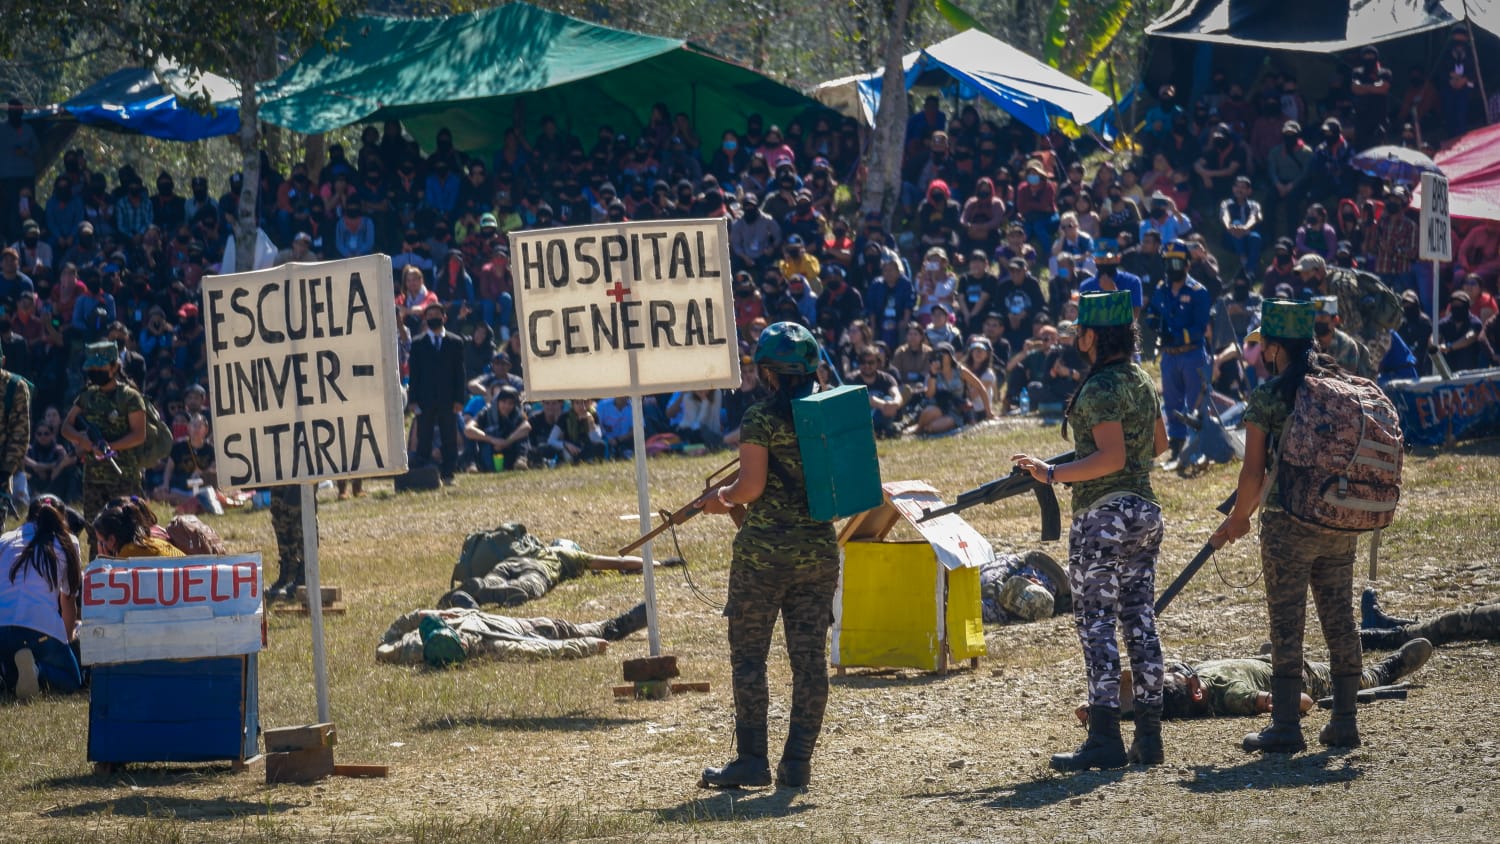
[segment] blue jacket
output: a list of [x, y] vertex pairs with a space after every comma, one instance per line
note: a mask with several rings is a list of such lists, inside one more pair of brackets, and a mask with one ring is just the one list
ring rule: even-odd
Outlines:
[[1168, 348], [1189, 345], [1203, 346], [1205, 335], [1211, 316], [1212, 298], [1208, 290], [1189, 275], [1180, 290], [1174, 294], [1170, 283], [1164, 283], [1154, 292], [1150, 307], [1161, 319], [1159, 334], [1163, 346]]

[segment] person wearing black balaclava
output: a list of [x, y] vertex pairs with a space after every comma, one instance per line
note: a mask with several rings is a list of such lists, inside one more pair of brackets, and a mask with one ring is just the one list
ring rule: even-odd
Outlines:
[[1481, 320], [1470, 312], [1470, 296], [1464, 291], [1460, 290], [1453, 293], [1449, 303], [1448, 314], [1441, 319], [1437, 327], [1437, 349], [1443, 355], [1452, 371], [1481, 369], [1492, 364], [1492, 355], [1484, 336], [1484, 326]]
[[1418, 293], [1413, 290], [1406, 290], [1401, 295], [1403, 314], [1403, 321], [1397, 332], [1415, 358], [1418, 374], [1424, 377], [1431, 374], [1432, 368], [1430, 349], [1434, 327], [1429, 317], [1423, 312]]
[[1468, 130], [1472, 101], [1477, 90], [1478, 74], [1468, 32], [1461, 28], [1455, 28], [1452, 33], [1448, 51], [1439, 61], [1437, 85], [1440, 92], [1444, 125], [1447, 134], [1451, 139], [1463, 134]]

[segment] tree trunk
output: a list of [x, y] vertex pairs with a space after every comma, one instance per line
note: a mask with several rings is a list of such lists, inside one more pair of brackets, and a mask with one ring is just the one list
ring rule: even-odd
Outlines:
[[902, 159], [909, 108], [902, 61], [912, 0], [893, 0], [886, 23], [886, 39], [883, 52], [884, 66], [880, 101], [875, 119], [874, 139], [862, 210], [880, 212], [889, 232], [894, 232], [895, 217], [900, 197]]
[[260, 178], [258, 103], [256, 92], [256, 73], [244, 72], [238, 75], [241, 91], [239, 112], [240, 128], [237, 136], [242, 162], [242, 187], [232, 228], [235, 238], [235, 269], [239, 272], [254, 270], [258, 224], [256, 212]]
[[308, 176], [315, 186], [318, 182], [319, 176], [326, 162], [326, 134], [321, 133], [312, 135], [304, 136], [305, 144], [305, 152], [304, 159], [308, 166]]

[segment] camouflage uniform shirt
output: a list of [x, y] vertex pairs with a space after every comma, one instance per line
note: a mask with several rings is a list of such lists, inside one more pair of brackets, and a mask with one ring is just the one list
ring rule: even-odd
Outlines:
[[[1244, 416], [1245, 423], [1256, 425], [1266, 433], [1268, 450], [1267, 467], [1273, 467], [1276, 456], [1275, 444], [1281, 435], [1292, 412], [1292, 407], [1282, 400], [1279, 389], [1282, 376], [1276, 376], [1256, 387], [1250, 394]], [[1272, 483], [1265, 494], [1262, 510], [1280, 510], [1278, 491]]]
[[747, 505], [747, 516], [734, 541], [733, 552], [735, 561], [755, 569], [814, 566], [837, 557], [837, 543], [832, 523], [813, 520], [809, 514], [800, 449], [793, 423], [777, 415], [767, 402], [758, 402], [747, 410], [742, 421], [741, 442], [767, 448], [769, 461], [765, 488], [760, 498]]
[[8, 392], [11, 396], [4, 421], [4, 446], [0, 450], [0, 473], [7, 479], [24, 466], [24, 459], [30, 444], [30, 388], [26, 380], [0, 368], [0, 400]]
[[1334, 359], [1345, 372], [1362, 377], [1373, 379], [1378, 373], [1371, 371], [1367, 351], [1348, 334], [1338, 328], [1334, 328], [1328, 348], [1320, 350]]
[[1101, 478], [1073, 483], [1072, 509], [1079, 514], [1110, 494], [1134, 494], [1154, 503], [1159, 503], [1152, 488], [1150, 477], [1155, 452], [1155, 426], [1161, 412], [1161, 405], [1157, 390], [1147, 373], [1134, 363], [1106, 365], [1089, 376], [1074, 402], [1068, 419], [1074, 438], [1076, 459], [1084, 459], [1098, 450], [1093, 433], [1094, 426], [1108, 422], [1120, 422], [1123, 428], [1126, 451], [1125, 467]]
[[[114, 390], [106, 392], [95, 386], [85, 387], [74, 403], [80, 410], [80, 418], [98, 427], [105, 439], [112, 442], [124, 437], [130, 430], [130, 415], [135, 411], [145, 412], [145, 400], [137, 390], [122, 382], [118, 382]], [[111, 482], [120, 478], [133, 479], [138, 483], [140, 474], [136, 449], [123, 450], [114, 458], [121, 472], [117, 476], [107, 462], [85, 461], [85, 476]]]

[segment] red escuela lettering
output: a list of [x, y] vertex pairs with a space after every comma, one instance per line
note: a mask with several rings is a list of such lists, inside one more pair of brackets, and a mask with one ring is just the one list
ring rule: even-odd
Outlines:
[[[181, 600], [182, 594], [181, 585], [176, 571], [160, 567], [157, 571], [157, 600], [161, 606], [171, 606], [176, 604]], [[171, 595], [168, 599], [168, 584], [171, 588]]]
[[195, 577], [195, 571], [200, 573], [204, 566], [186, 566], [181, 569], [183, 603], [191, 603], [204, 602], [209, 599], [201, 593], [195, 594], [192, 588], [196, 585], [204, 585], [207, 581], [201, 576]]
[[113, 589], [118, 590], [119, 597], [108, 601], [109, 605], [124, 605], [130, 603], [129, 571], [117, 568], [110, 570], [107, 576], [108, 585]]
[[257, 597], [259, 585], [255, 567], [253, 563], [240, 563], [233, 566], [233, 590], [235, 599], [241, 597], [241, 586], [248, 586], [248, 596], [252, 598]]
[[143, 606], [157, 603], [155, 596], [147, 597], [142, 587], [142, 579], [143, 569], [139, 568], [135, 568], [130, 570], [130, 580], [132, 589], [131, 604], [137, 606]]

